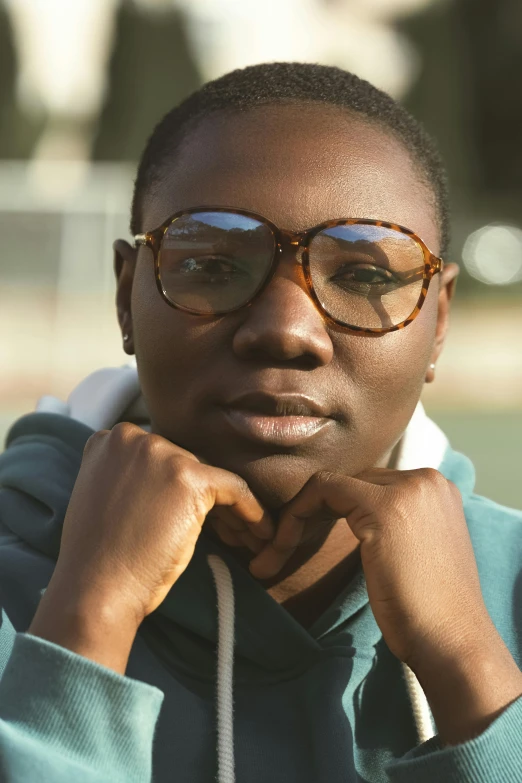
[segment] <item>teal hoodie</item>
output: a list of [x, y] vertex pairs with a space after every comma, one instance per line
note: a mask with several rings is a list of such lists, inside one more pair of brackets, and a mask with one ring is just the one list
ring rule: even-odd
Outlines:
[[[36, 412], [23, 416], [10, 427], [0, 461], [0, 783], [150, 783], [339, 783], [522, 783], [522, 697], [513, 702], [478, 738], [442, 749], [425, 698], [413, 674], [389, 650], [372, 614], [362, 568], [310, 629], [305, 631], [221, 545], [202, 533], [189, 566], [162, 603], [141, 625], [133, 646], [125, 676], [26, 632], [56, 565], [64, 516], [82, 459], [84, 444], [94, 431], [127, 419], [148, 428], [134, 368], [129, 365], [94, 372], [65, 403], [44, 397]], [[522, 659], [522, 513], [474, 494], [474, 467], [468, 458], [454, 450], [419, 405], [405, 434], [397, 469], [435, 466], [459, 487], [478, 567], [484, 599], [493, 622], [520, 668]]]

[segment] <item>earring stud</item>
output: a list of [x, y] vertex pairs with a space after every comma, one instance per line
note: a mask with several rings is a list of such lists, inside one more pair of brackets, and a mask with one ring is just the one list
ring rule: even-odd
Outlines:
[[435, 364], [433, 363], [429, 365], [429, 367], [431, 370], [435, 370]]
[[128, 341], [129, 339], [129, 335], [127, 334], [126, 333], [123, 337], [124, 342]]

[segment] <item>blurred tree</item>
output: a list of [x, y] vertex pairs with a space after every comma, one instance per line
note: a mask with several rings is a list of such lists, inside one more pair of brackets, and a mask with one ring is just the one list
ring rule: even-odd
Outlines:
[[[422, 64], [420, 75], [404, 102], [407, 107], [436, 139], [448, 167], [452, 205], [452, 240], [450, 254], [452, 260], [459, 260], [464, 242], [470, 233], [483, 225], [494, 222], [521, 226], [522, 176], [522, 91], [520, 87], [522, 72], [522, 3], [518, 0], [441, 0], [419, 13], [400, 21], [399, 29], [411, 38], [421, 54]], [[487, 286], [473, 278], [463, 269], [457, 287], [461, 295], [492, 294], [499, 297], [520, 296], [520, 283], [509, 286]]]
[[119, 10], [115, 32], [115, 40], [108, 78], [108, 89], [93, 146], [93, 159], [98, 160], [137, 160], [154, 126], [164, 114], [203, 83], [195, 61], [188, 47], [182, 13], [173, 9], [146, 14], [130, 2], [123, 2]]
[[470, 80], [474, 99], [472, 105], [472, 125], [476, 148], [481, 161], [480, 174], [480, 184], [491, 191], [512, 193], [518, 203], [518, 215], [522, 193], [522, 6], [521, 0], [457, 0], [456, 5], [460, 26], [467, 31]]
[[23, 159], [30, 157], [45, 120], [44, 116], [28, 116], [19, 109], [16, 98], [16, 58], [10, 22], [5, 8], [0, 3], [0, 159]]
[[433, 4], [419, 13], [403, 18], [397, 26], [413, 41], [421, 56], [421, 70], [418, 79], [403, 102], [414, 116], [422, 121], [429, 133], [436, 139], [448, 169], [452, 185], [466, 188], [477, 181], [478, 164], [472, 125], [472, 109], [474, 100], [467, 29], [462, 27], [459, 11], [454, 1]]

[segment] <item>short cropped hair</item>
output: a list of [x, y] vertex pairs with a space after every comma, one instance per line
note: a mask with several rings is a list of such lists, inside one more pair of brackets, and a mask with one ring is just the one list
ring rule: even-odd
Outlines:
[[449, 245], [449, 201], [446, 171], [436, 145], [420, 123], [401, 105], [386, 93], [353, 74], [337, 67], [305, 63], [281, 62], [255, 65], [233, 71], [205, 84], [166, 114], [155, 127], [148, 140], [139, 162], [132, 201], [130, 229], [133, 235], [141, 232], [143, 196], [160, 180], [164, 161], [174, 155], [181, 142], [198, 121], [216, 112], [244, 111], [263, 104], [316, 103], [338, 107], [357, 113], [395, 136], [409, 153], [422, 181], [428, 188], [436, 214], [440, 236], [440, 254], [444, 257]]

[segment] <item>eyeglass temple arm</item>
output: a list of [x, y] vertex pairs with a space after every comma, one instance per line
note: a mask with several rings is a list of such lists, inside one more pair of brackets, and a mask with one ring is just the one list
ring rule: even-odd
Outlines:
[[[425, 267], [422, 266], [400, 273], [399, 285], [407, 285], [424, 277]], [[436, 262], [434, 269], [434, 274], [441, 271], [444, 266], [444, 262], [434, 256], [433, 258]]]

